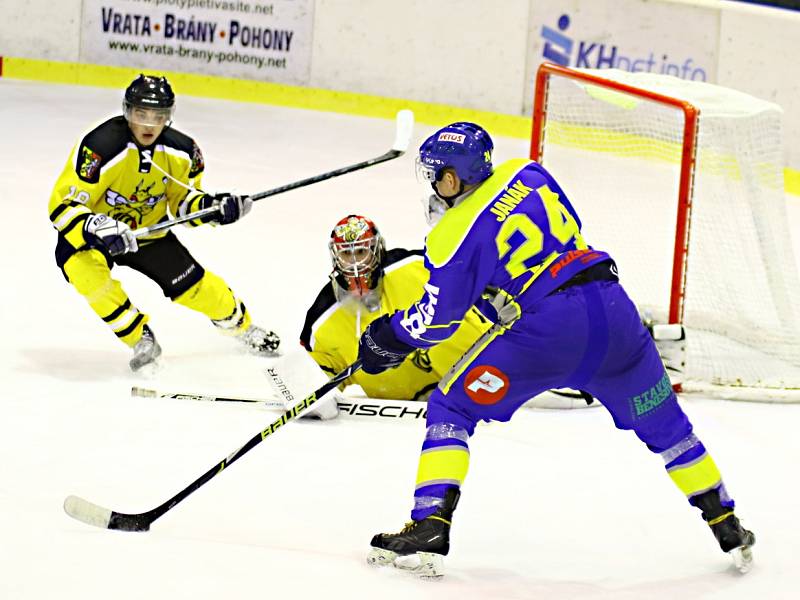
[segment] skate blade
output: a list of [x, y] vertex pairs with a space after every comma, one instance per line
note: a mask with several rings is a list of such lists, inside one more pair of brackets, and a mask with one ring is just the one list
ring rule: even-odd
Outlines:
[[740, 573], [744, 574], [749, 572], [753, 565], [752, 546], [741, 546], [730, 551], [729, 553], [733, 559], [734, 564], [736, 568]]
[[376, 567], [393, 566], [395, 560], [398, 556], [395, 552], [383, 549], [372, 547], [367, 556], [367, 563], [372, 566]]
[[418, 552], [411, 555], [401, 556], [392, 551], [373, 547], [367, 557], [367, 563], [375, 567], [391, 566], [425, 580], [439, 580], [444, 576], [443, 555], [425, 552]]

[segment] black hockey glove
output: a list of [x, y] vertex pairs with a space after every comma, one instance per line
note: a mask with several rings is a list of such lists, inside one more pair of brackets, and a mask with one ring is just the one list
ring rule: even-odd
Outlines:
[[218, 213], [207, 218], [209, 222], [214, 222], [224, 225], [230, 224], [235, 222], [246, 215], [250, 210], [252, 206], [252, 199], [248, 196], [241, 196], [228, 193], [219, 193], [214, 195], [207, 194], [200, 200], [199, 207], [203, 209], [213, 206], [218, 207]]
[[390, 368], [398, 367], [415, 348], [397, 339], [391, 327], [391, 315], [383, 315], [368, 326], [360, 338], [358, 356], [362, 364], [362, 369], [365, 373], [376, 375]]
[[137, 240], [129, 226], [124, 223], [115, 220], [105, 214], [94, 214], [85, 221], [84, 226], [84, 239], [91, 235], [106, 247], [111, 256], [116, 256], [131, 252], [136, 252], [138, 248]]

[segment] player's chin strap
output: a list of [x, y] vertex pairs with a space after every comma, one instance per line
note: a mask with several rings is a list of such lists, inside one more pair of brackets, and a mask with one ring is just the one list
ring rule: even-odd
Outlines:
[[438, 191], [436, 187], [436, 182], [431, 182], [431, 186], [434, 192], [435, 196], [445, 204], [449, 208], [453, 208], [456, 202], [459, 198], [464, 192], [464, 184], [463, 180], [459, 180], [459, 190], [453, 195], [449, 197], [442, 196]]
[[[414, 117], [412, 110], [405, 109], [398, 112], [396, 116], [396, 127], [394, 144], [390, 150], [377, 157], [271, 189], [250, 196], [251, 201], [256, 201], [292, 190], [310, 185], [382, 163], [402, 156], [407, 150], [413, 133]], [[135, 233], [136, 237], [142, 237], [161, 231], [167, 230], [179, 224], [200, 219], [218, 212], [218, 207], [214, 206], [148, 227], [137, 229]], [[165, 172], [149, 159], [149, 163], [163, 173]], [[178, 182], [181, 186], [194, 191], [199, 191], [182, 183]], [[175, 181], [170, 175], [165, 173], [169, 177]]]
[[[145, 227], [134, 230], [133, 234], [137, 238], [144, 237], [156, 232], [168, 229], [176, 225], [219, 213], [219, 206], [215, 205], [191, 213], [182, 215], [174, 219], [163, 222], [150, 227]], [[185, 188], [190, 193], [204, 193], [191, 185], [188, 185], [178, 180], [153, 161], [151, 152], [143, 153], [142, 162], [148, 164], [160, 172], [181, 187]]]
[[190, 192], [202, 192], [193, 186], [185, 184], [174, 177], [169, 173], [163, 169], [156, 163], [152, 159], [152, 152], [148, 151], [143, 152], [142, 161], [143, 163], [148, 164], [163, 174], [181, 187], [185, 188]]
[[445, 198], [436, 193], [430, 195], [422, 200], [425, 211], [426, 222], [432, 229], [444, 215], [446, 211], [460, 204], [470, 195], [474, 192], [477, 186], [472, 187], [464, 192], [462, 181], [461, 189], [457, 195], [447, 198]]

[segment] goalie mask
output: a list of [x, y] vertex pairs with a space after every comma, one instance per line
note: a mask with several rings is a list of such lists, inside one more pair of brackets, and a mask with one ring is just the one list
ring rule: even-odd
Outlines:
[[333, 268], [331, 276], [338, 301], [342, 301], [347, 296], [362, 300], [372, 311], [379, 306], [379, 288], [385, 251], [385, 243], [382, 236], [373, 222], [365, 217], [357, 215], [349, 215], [338, 222], [331, 233], [329, 247]]

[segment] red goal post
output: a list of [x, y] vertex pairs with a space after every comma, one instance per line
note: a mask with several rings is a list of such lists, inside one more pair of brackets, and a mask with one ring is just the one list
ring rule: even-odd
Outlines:
[[581, 217], [587, 242], [611, 253], [619, 265], [622, 281], [640, 310], [660, 323], [682, 323], [686, 326], [688, 351], [685, 389], [706, 392], [728, 398], [780, 401], [800, 400], [800, 313], [794, 302], [800, 298], [800, 284], [787, 221], [783, 186], [781, 110], [777, 105], [719, 86], [648, 73], [631, 73], [614, 69], [573, 69], [544, 62], [537, 70], [530, 155], [553, 173]]
[[698, 118], [698, 110], [689, 102], [580, 71], [549, 63], [542, 63], [537, 72], [533, 116], [530, 157], [534, 161], [541, 162], [544, 141], [545, 109], [549, 79], [553, 74], [603, 86], [616, 91], [673, 107], [684, 114], [683, 139], [677, 208], [676, 232], [674, 246], [674, 258], [668, 319], [668, 323], [681, 323], [683, 318], [683, 301], [685, 289], [685, 277], [688, 248], [689, 223], [691, 212]]

